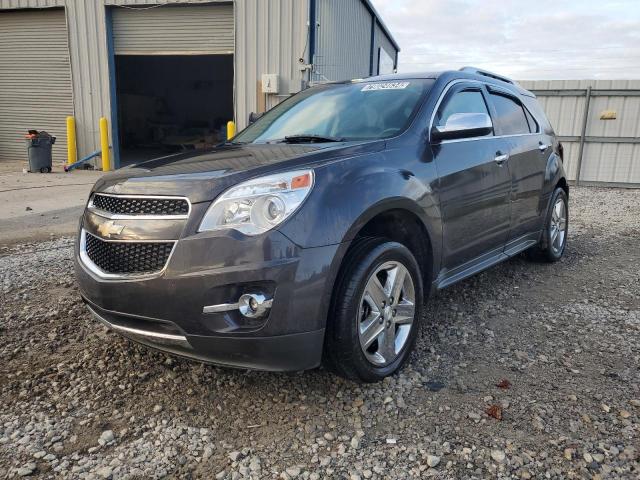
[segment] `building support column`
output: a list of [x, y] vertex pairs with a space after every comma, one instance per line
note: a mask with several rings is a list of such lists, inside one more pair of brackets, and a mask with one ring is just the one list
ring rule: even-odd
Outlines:
[[[100, 148], [99, 119], [103, 117], [111, 118], [111, 103], [109, 87], [109, 70], [106, 28], [105, 7], [101, 1], [65, 0], [71, 66], [73, 99], [76, 122], [78, 157], [82, 158]], [[112, 139], [114, 132], [110, 132]]]
[[582, 165], [586, 135], [589, 114], [590, 100], [592, 91], [592, 87], [590, 85], [585, 92], [585, 103], [582, 126], [581, 134], [580, 139], [576, 175], [576, 180], [575, 182], [576, 186], [579, 186], [581, 179], [581, 175]]

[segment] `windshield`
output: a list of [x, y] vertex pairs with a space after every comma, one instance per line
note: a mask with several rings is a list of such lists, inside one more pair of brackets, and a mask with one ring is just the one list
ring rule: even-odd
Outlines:
[[361, 82], [341, 84], [327, 84], [305, 90], [281, 103], [266, 113], [234, 138], [232, 143], [300, 142], [345, 141], [390, 138], [397, 135], [406, 129], [432, 82], [425, 79], [409, 79], [393, 81]]

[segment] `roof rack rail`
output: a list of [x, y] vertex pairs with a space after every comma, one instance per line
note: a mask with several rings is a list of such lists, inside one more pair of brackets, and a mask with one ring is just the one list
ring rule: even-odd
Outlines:
[[461, 68], [460, 67], [460, 71], [481, 75], [502, 81], [507, 83], [514, 84], [516, 83], [507, 77], [502, 76], [491, 72], [474, 67], [470, 66], [466, 66]]

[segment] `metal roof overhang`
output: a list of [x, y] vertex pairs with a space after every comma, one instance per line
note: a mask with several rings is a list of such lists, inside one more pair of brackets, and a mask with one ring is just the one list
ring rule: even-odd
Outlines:
[[375, 8], [370, 0], [360, 0], [370, 12], [376, 19], [376, 20], [390, 41], [396, 49], [397, 53], [401, 50], [398, 44], [390, 32], [380, 15]]

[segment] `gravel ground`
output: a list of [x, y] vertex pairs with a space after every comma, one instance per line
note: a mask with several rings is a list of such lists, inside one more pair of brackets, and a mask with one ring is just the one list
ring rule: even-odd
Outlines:
[[225, 369], [202, 365], [148, 350], [108, 332], [91, 319], [79, 299], [72, 274], [71, 239], [0, 248], [0, 479], [29, 475], [44, 478], [300, 478], [396, 479], [403, 478], [640, 478], [640, 191], [574, 188], [571, 199], [572, 224], [566, 257], [556, 265], [536, 264], [519, 257], [450, 288], [431, 300], [416, 352], [401, 373], [379, 384], [362, 386], [338, 379], [321, 370], [292, 374], [276, 374]]

